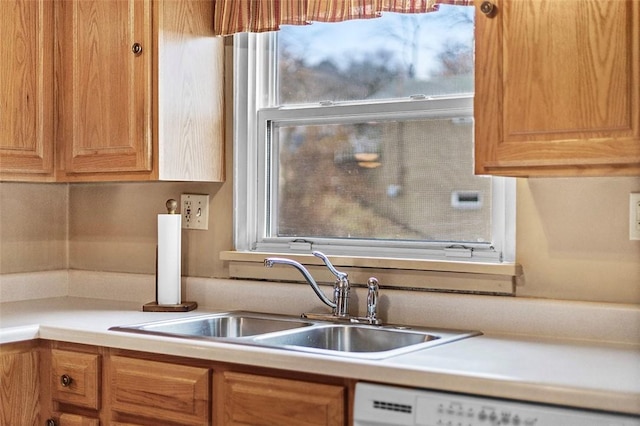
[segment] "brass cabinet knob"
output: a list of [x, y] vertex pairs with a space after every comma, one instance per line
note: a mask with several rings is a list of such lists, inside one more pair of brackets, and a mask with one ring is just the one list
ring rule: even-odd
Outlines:
[[67, 387], [70, 386], [73, 381], [73, 380], [70, 375], [64, 374], [60, 377], [60, 382], [63, 387]]
[[480, 5], [480, 11], [488, 17], [492, 17], [495, 16], [497, 10], [496, 5], [489, 1], [483, 1]]
[[136, 42], [136, 43], [133, 44], [131, 49], [132, 51], [135, 55], [139, 55], [141, 54], [143, 49], [142, 48], [141, 44]]

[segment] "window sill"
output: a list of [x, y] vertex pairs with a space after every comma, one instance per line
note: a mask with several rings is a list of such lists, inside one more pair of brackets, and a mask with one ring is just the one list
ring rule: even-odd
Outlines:
[[[517, 264], [501, 264], [453, 261], [441, 261], [363, 257], [329, 256], [332, 263], [341, 271], [348, 273], [350, 282], [355, 285], [365, 285], [369, 277], [374, 276], [378, 278], [382, 287], [430, 291], [441, 291], [488, 294], [515, 295], [516, 279], [522, 275], [522, 267]], [[304, 264], [319, 283], [332, 283], [334, 278], [324, 265], [321, 260], [309, 254], [284, 255], [280, 253], [256, 252], [225, 251], [220, 253], [220, 259], [228, 262], [230, 276], [234, 278], [280, 281], [302, 281], [301, 273], [293, 268], [282, 267], [264, 268], [265, 257], [286, 257]]]

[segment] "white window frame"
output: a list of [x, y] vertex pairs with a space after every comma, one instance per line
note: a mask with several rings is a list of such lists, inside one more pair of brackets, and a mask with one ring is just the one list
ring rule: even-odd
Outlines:
[[[266, 184], [268, 159], [265, 138], [267, 121], [292, 122], [298, 120], [307, 125], [310, 110], [317, 123], [343, 116], [346, 123], [353, 119], [348, 117], [356, 111], [362, 112], [361, 102], [322, 103], [314, 107], [296, 107], [270, 108], [276, 95], [275, 74], [275, 46], [275, 38], [272, 33], [252, 34], [243, 33], [234, 36], [234, 239], [235, 250], [246, 252], [309, 253], [311, 249], [322, 251], [330, 255], [423, 259], [494, 263], [513, 263], [515, 259], [515, 178], [492, 177], [492, 243], [466, 244], [462, 247], [445, 242], [414, 243], [408, 242], [383, 246], [372, 245], [370, 240], [351, 243], [345, 246], [335, 244], [335, 240], [319, 238], [313, 238], [313, 246], [306, 243], [292, 243], [293, 238], [266, 238], [266, 230], [269, 225], [266, 218], [267, 188]], [[405, 117], [428, 117], [436, 112], [438, 118], [443, 117], [443, 113], [458, 117], [461, 112], [472, 113], [473, 98], [468, 96], [433, 100], [412, 99], [373, 102], [367, 105], [367, 114], [373, 117], [380, 117], [381, 111], [397, 111]]]

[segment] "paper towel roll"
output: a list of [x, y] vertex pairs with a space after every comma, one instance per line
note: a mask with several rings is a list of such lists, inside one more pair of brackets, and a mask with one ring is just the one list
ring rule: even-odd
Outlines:
[[157, 301], [158, 305], [175, 305], [181, 303], [181, 215], [177, 214], [158, 214], [158, 240], [157, 275]]

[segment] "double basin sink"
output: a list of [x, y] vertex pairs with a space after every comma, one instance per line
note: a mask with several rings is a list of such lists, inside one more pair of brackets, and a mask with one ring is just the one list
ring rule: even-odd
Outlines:
[[482, 334], [474, 331], [465, 331], [389, 325], [385, 326], [315, 320], [290, 316], [239, 311], [235, 311], [132, 325], [113, 327], [109, 330], [199, 340], [208, 340], [289, 350], [368, 359], [380, 359], [451, 342], [476, 335]]

